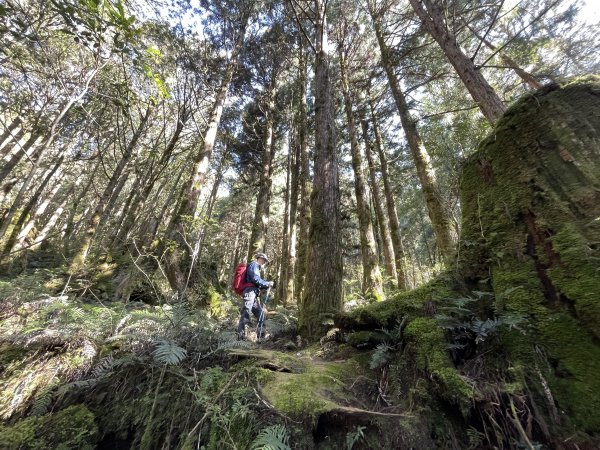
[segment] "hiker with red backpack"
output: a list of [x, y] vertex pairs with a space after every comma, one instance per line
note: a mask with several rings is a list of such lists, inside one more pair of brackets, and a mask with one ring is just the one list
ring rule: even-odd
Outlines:
[[238, 340], [244, 340], [246, 336], [245, 330], [246, 324], [250, 322], [250, 313], [251, 311], [258, 321], [257, 328], [257, 339], [264, 337], [264, 330], [265, 314], [259, 300], [260, 289], [266, 289], [274, 286], [274, 282], [265, 280], [260, 277], [260, 268], [270, 261], [264, 252], [255, 254], [255, 260], [249, 263], [244, 270], [243, 264], [238, 265], [234, 279], [233, 286], [234, 291], [243, 297], [244, 304], [241, 309], [241, 315], [237, 330], [237, 334]]

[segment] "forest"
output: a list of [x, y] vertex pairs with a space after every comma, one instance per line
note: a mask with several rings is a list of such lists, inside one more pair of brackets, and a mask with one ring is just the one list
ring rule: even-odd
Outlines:
[[[600, 448], [600, 23], [594, 0], [149, 0], [0, 0], [0, 450], [32, 449], [253, 450], [320, 449], [591, 450]], [[231, 288], [237, 268], [247, 265], [248, 275], [257, 267], [258, 281], [240, 295]]]

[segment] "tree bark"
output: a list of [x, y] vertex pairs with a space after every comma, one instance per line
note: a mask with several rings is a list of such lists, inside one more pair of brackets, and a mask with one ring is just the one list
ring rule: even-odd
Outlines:
[[[478, 151], [466, 162], [461, 182], [462, 225], [463, 244], [458, 272], [471, 281], [488, 279], [495, 294], [495, 310], [525, 316], [527, 334], [514, 333], [502, 343], [508, 358], [540, 378], [535, 372], [539, 348], [545, 349], [537, 370], [542, 370], [557, 407], [580, 429], [600, 431], [600, 416], [596, 413], [600, 407], [600, 275], [600, 220], [600, 79], [596, 77], [587, 82], [574, 82], [561, 89], [554, 84], [521, 99], [498, 124], [493, 135], [481, 144]], [[559, 418], [548, 417], [548, 424]]]
[[310, 201], [312, 186], [310, 175], [310, 159], [308, 145], [308, 136], [307, 132], [308, 124], [308, 111], [306, 95], [307, 89], [307, 54], [301, 36], [299, 46], [299, 65], [298, 126], [298, 141], [300, 154], [298, 164], [299, 162], [300, 207], [298, 221], [298, 236], [296, 246], [296, 270], [294, 276], [294, 296], [298, 304], [302, 303], [306, 272], [308, 267], [308, 261], [307, 257], [308, 249], [308, 234], [311, 216]]
[[283, 297], [283, 304], [286, 305], [293, 302], [295, 294], [295, 288], [294, 284], [296, 267], [296, 252], [298, 225], [298, 205], [300, 162], [302, 147], [296, 142], [291, 172], [291, 184], [290, 197], [289, 220], [289, 234], [287, 256], [287, 263], [286, 284]]
[[369, 172], [369, 177], [375, 212], [379, 228], [379, 233], [381, 237], [381, 244], [383, 252], [386, 271], [387, 276], [393, 280], [393, 284], [398, 286], [398, 278], [404, 279], [404, 276], [398, 276], [393, 245], [390, 230], [389, 221], [384, 210], [384, 199], [381, 194], [379, 183], [376, 172], [372, 152], [372, 143], [368, 133], [368, 123], [366, 119], [362, 119], [361, 123]]
[[259, 188], [256, 203], [254, 218], [252, 225], [247, 260], [252, 260], [254, 255], [258, 252], [265, 252], [265, 241], [269, 220], [270, 202], [272, 181], [271, 177], [272, 171], [272, 163], [274, 156], [275, 143], [273, 137], [274, 119], [273, 115], [276, 80], [273, 80], [272, 84], [265, 95], [265, 100], [262, 109], [265, 115], [265, 120], [264, 133], [262, 143], [262, 154], [261, 169], [259, 181]]
[[390, 234], [394, 251], [398, 286], [401, 289], [406, 289], [408, 284], [406, 277], [406, 261], [402, 239], [402, 234], [400, 228], [395, 201], [393, 194], [393, 190], [389, 179], [387, 159], [375, 112], [372, 101], [369, 101], [371, 120], [373, 127], [375, 139], [375, 145], [379, 158], [387, 210], [390, 228]]
[[427, 30], [440, 46], [474, 100], [478, 105], [483, 114], [493, 126], [504, 113], [507, 108], [494, 90], [476, 67], [473, 62], [461, 49], [454, 35], [447, 26], [442, 13], [432, 0], [408, 0]]
[[354, 181], [362, 258], [363, 276], [362, 292], [366, 297], [377, 301], [382, 300], [384, 296], [383, 285], [371, 219], [369, 194], [364, 175], [361, 151], [357, 136], [356, 123], [353, 111], [353, 103], [349, 86], [346, 62], [343, 50], [339, 45], [338, 50], [339, 55], [341, 83], [347, 123], [347, 131], [349, 136], [352, 159], [352, 165], [354, 173]]
[[429, 155], [423, 143], [415, 122], [411, 117], [409, 108], [393, 69], [387, 45], [385, 41], [379, 18], [373, 15], [373, 22], [381, 54], [381, 60], [387, 75], [388, 81], [397, 107], [401, 122], [413, 159], [422, 188], [427, 208], [436, 236], [437, 245], [446, 263], [452, 262], [455, 252], [455, 244], [452, 234], [452, 222], [439, 197], [435, 173], [431, 164]]
[[[282, 262], [280, 266], [277, 289], [277, 293], [274, 300], [280, 300], [283, 305], [287, 305], [287, 298], [286, 294], [289, 275], [288, 263], [290, 243], [290, 219], [291, 177], [291, 173], [294, 162], [292, 161], [293, 149], [293, 145], [288, 145], [287, 161], [286, 168], [286, 184], [283, 192], [284, 196], [284, 208], [281, 245], [280, 258]], [[289, 143], [289, 135], [288, 140]]]
[[334, 108], [332, 90], [329, 49], [327, 38], [326, 3], [320, 0], [315, 0], [313, 4], [316, 13], [315, 22], [316, 49], [315, 62], [315, 144], [314, 187], [311, 199], [311, 218], [308, 242], [308, 259], [312, 268], [306, 273], [306, 285], [301, 309], [299, 313], [299, 326], [301, 333], [310, 338], [316, 338], [323, 330], [322, 320], [342, 310], [342, 287], [343, 265], [341, 247], [340, 204], [339, 181]]

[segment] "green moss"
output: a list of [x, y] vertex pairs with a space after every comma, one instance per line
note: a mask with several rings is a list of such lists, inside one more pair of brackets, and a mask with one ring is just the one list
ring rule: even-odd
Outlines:
[[321, 414], [346, 404], [349, 394], [344, 389], [344, 381], [357, 372], [358, 367], [357, 363], [351, 361], [346, 363], [325, 363], [311, 366], [310, 370], [300, 374], [276, 372], [273, 377], [264, 385], [262, 390], [268, 401], [280, 412], [292, 418], [314, 420]]
[[93, 449], [97, 440], [98, 430], [94, 420], [94, 415], [83, 405], [75, 405], [58, 412], [41, 417], [29, 417], [11, 426], [0, 426], [0, 449], [12, 450], [16, 449], [47, 450]]
[[343, 325], [347, 323], [350, 327], [355, 329], [374, 328], [392, 328], [402, 321], [403, 318], [408, 315], [418, 315], [422, 313], [424, 304], [428, 302], [451, 296], [452, 292], [449, 287], [450, 283], [450, 275], [442, 275], [431, 282], [411, 291], [397, 293], [394, 297], [384, 301], [371, 304], [362, 308], [358, 308], [347, 315], [347, 319], [343, 317], [337, 320]]
[[443, 332], [434, 319], [421, 317], [413, 320], [407, 325], [404, 331], [404, 335], [414, 355], [416, 368], [430, 374], [438, 385], [438, 394], [460, 407], [462, 414], [467, 416], [474, 390], [461, 377], [451, 363], [446, 348], [446, 343]]
[[354, 347], [359, 348], [363, 348], [367, 347], [369, 348], [373, 348], [387, 340], [387, 336], [383, 333], [379, 331], [357, 331], [359, 332], [349, 333], [347, 340], [348, 344]]
[[493, 135], [482, 143], [465, 168], [462, 183], [461, 203], [463, 208], [463, 272], [474, 279], [491, 277], [498, 312], [518, 312], [528, 318], [525, 336], [512, 332], [503, 333], [502, 340], [511, 363], [523, 367], [524, 375], [503, 387], [508, 391], [518, 390], [527, 379], [536, 380], [543, 374], [555, 401], [576, 427], [592, 432], [600, 431], [600, 422], [595, 413], [600, 407], [600, 347], [597, 340], [600, 336], [600, 254], [597, 244], [600, 240], [599, 164], [600, 132], [599, 108], [600, 78], [596, 76], [547, 87], [516, 102], [499, 122]]

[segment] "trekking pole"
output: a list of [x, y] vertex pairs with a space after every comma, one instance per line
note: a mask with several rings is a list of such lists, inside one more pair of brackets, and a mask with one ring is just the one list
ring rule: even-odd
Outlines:
[[[256, 330], [257, 340], [262, 338], [262, 336], [264, 333], [264, 326], [263, 322], [265, 314], [266, 307], [268, 303], [271, 286], [269, 285], [267, 292], [265, 296], [265, 300], [263, 305], [261, 305], [261, 313], [259, 317]], [[261, 332], [262, 330], [261, 337], [261, 338], [257, 337], [259, 336], [259, 328], [262, 323]]]

